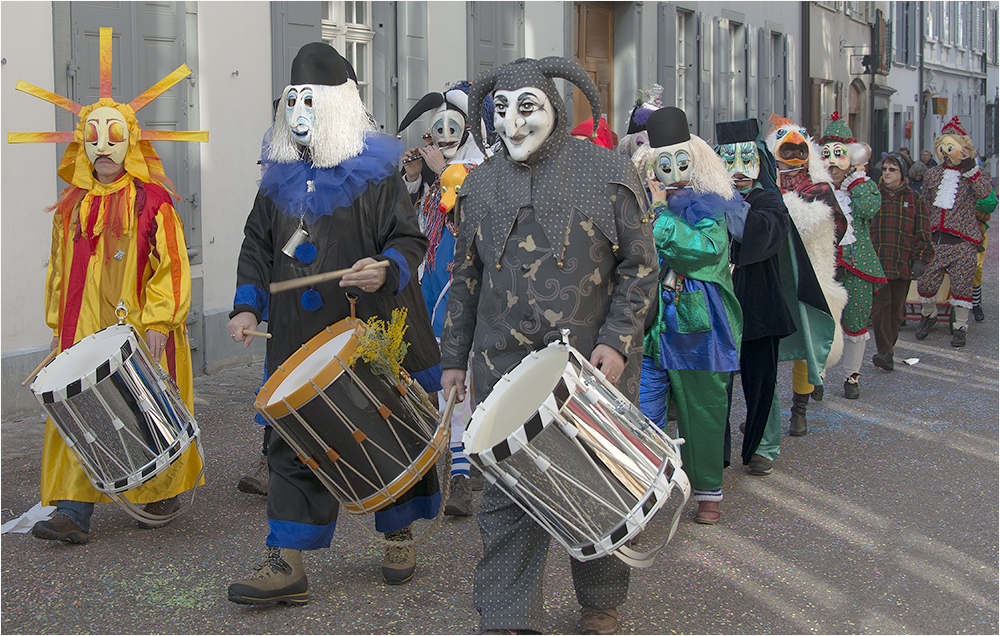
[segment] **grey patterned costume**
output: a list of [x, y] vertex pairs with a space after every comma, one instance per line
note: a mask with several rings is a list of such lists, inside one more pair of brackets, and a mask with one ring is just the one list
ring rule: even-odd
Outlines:
[[[638, 397], [643, 325], [646, 313], [656, 296], [658, 266], [649, 219], [645, 216], [643, 191], [633, 165], [616, 153], [567, 135], [568, 116], [551, 79], [533, 75], [529, 67], [496, 89], [532, 86], [545, 90], [556, 110], [556, 129], [525, 163], [513, 162], [504, 152], [477, 168], [466, 180], [459, 200], [460, 226], [451, 291], [442, 339], [442, 368], [465, 369], [471, 351], [473, 397], [478, 403], [486, 398], [499, 378], [531, 352], [558, 338], [561, 327], [570, 329], [573, 346], [589, 357], [596, 344], [608, 344], [624, 356], [627, 364], [617, 387], [634, 402]], [[478, 516], [485, 549], [475, 575], [474, 604], [481, 614], [481, 629], [528, 629], [540, 631], [545, 627], [542, 592], [544, 564], [551, 537], [494, 485], [486, 485]], [[629, 568], [613, 556], [587, 562], [571, 561], [576, 596], [581, 605], [603, 609], [624, 604], [629, 582]], [[537, 61], [525, 60], [507, 66], [513, 67]]]

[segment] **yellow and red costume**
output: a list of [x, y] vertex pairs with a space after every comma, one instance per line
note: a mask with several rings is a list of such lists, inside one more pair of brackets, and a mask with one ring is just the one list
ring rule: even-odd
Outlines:
[[[73, 132], [9, 133], [8, 142], [69, 142], [57, 172], [69, 184], [54, 207], [51, 250], [45, 289], [45, 319], [58, 341], [59, 351], [64, 351], [91, 334], [119, 322], [114, 311], [121, 300], [128, 312], [126, 321], [134, 326], [143, 338], [149, 329], [167, 335], [166, 347], [159, 363], [173, 378], [188, 409], [193, 412], [193, 378], [189, 341], [185, 324], [191, 301], [191, 276], [182, 222], [172, 204], [172, 185], [150, 140], [207, 141], [207, 131], [142, 131], [134, 113], [191, 72], [184, 64], [127, 105], [111, 99], [111, 29], [101, 28], [101, 100], [85, 107], [20, 80], [17, 89], [55, 104], [79, 116], [77, 128]], [[50, 419], [46, 424], [41, 480], [41, 504], [52, 505], [61, 500], [85, 502], [112, 501], [94, 488], [75, 456]], [[126, 120], [128, 147], [121, 174], [113, 183], [104, 184], [96, 179], [85, 149], [87, 115], [101, 107], [114, 108]], [[150, 503], [167, 499], [201, 484], [203, 460], [194, 444], [162, 474], [123, 494], [134, 504]]]

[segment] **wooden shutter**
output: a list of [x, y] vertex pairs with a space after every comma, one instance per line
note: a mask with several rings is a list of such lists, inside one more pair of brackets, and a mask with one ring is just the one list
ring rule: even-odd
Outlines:
[[677, 42], [676, 25], [676, 7], [671, 3], [659, 3], [657, 38], [658, 65], [657, 72], [657, 82], [664, 88], [662, 96], [663, 106], [677, 106], [676, 101], [677, 74], [676, 63], [677, 56], [676, 51]]

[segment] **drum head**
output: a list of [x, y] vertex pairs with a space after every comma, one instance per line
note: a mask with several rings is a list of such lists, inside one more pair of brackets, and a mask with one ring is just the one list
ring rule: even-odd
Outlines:
[[298, 408], [313, 398], [317, 394], [310, 384], [311, 379], [323, 390], [345, 371], [336, 358], [338, 357], [346, 363], [353, 353], [357, 343], [356, 336], [363, 332], [363, 322], [351, 319], [346, 319], [326, 328], [301, 347], [278, 368], [261, 388], [258, 394], [259, 408], [265, 411], [272, 417], [282, 417], [289, 412], [283, 401], [287, 401], [293, 409]]
[[[533, 352], [498, 382], [486, 400], [476, 408], [466, 433], [470, 442], [465, 449], [467, 453], [479, 453], [492, 447], [505, 439], [534, 416], [547, 400], [554, 411], [558, 409], [552, 394], [569, 363], [569, 350], [562, 346], [549, 346], [540, 351]], [[544, 409], [540, 415], [546, 425], [552, 419]]]
[[[131, 347], [127, 353], [122, 351], [123, 346], [132, 337], [133, 331], [129, 325], [114, 325], [85, 338], [60, 354], [40, 372], [30, 387], [35, 394], [57, 391], [92, 373], [105, 363], [109, 363], [109, 372], [114, 372], [120, 367], [121, 359], [131, 354]], [[120, 351], [123, 355], [117, 356]]]

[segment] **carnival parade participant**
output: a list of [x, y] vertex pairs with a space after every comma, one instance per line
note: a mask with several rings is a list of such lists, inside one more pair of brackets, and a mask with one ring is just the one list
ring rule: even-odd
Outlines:
[[948, 274], [951, 284], [952, 335], [951, 346], [964, 347], [967, 340], [968, 318], [973, 305], [972, 285], [976, 266], [976, 249], [983, 243], [984, 235], [976, 215], [976, 205], [979, 200], [988, 198], [992, 193], [992, 184], [975, 161], [976, 152], [971, 140], [955, 115], [942, 129], [942, 133], [935, 140], [934, 149], [941, 164], [928, 169], [924, 179], [923, 197], [931, 222], [931, 241], [934, 247], [934, 256], [917, 284], [922, 316], [915, 335], [918, 340], [926, 338], [937, 319], [936, 299], [944, 274]]
[[[793, 223], [790, 238], [800, 237], [806, 258], [800, 258], [798, 246], [794, 248], [795, 261], [802, 264], [795, 271], [796, 292], [794, 305], [790, 301], [791, 295], [786, 295], [797, 329], [795, 333], [783, 339], [779, 347], [779, 361], [793, 360], [792, 379], [793, 390], [789, 432], [790, 436], [805, 436], [808, 431], [807, 415], [810, 398], [822, 401], [825, 370], [839, 361], [843, 346], [843, 336], [839, 324], [848, 293], [836, 279], [836, 245], [846, 232], [847, 222], [835, 198], [832, 180], [820, 156], [822, 151], [802, 127], [785, 118], [772, 114], [769, 120], [772, 125], [764, 142], [775, 158], [782, 197]], [[751, 474], [767, 475], [768, 464], [759, 461], [750, 467]], [[812, 280], [820, 290], [821, 299], [813, 290]], [[803, 294], [798, 291], [801, 283]]]
[[754, 472], [768, 473], [779, 452], [781, 428], [776, 386], [780, 340], [796, 331], [796, 326], [785, 299], [781, 277], [780, 256], [788, 243], [791, 221], [776, 183], [776, 169], [774, 159], [762, 142], [758, 142], [759, 125], [756, 119], [716, 123], [717, 150], [736, 187], [749, 207], [743, 219], [726, 224], [731, 237], [729, 261], [733, 264], [733, 291], [740, 303], [743, 317], [743, 331], [740, 352], [740, 373], [747, 411], [742, 455], [745, 464]]
[[[590, 101], [595, 121], [600, 115], [600, 97], [592, 80], [576, 62], [559, 57], [523, 59], [483, 72], [473, 83], [469, 108], [475, 112], [488, 94], [495, 103], [494, 123], [503, 144], [502, 152], [470, 173], [459, 197], [460, 222], [453, 281], [442, 340], [442, 388], [457, 387], [462, 398], [471, 353], [472, 394], [477, 402], [484, 401], [503, 374], [517, 366], [528, 353], [542, 348], [569, 328], [572, 346], [585, 355], [631, 400], [638, 396], [643, 319], [653, 300], [657, 269], [650, 225], [645, 217], [642, 189], [632, 165], [615, 153], [569, 135], [570, 118], [552, 77], [562, 77], [578, 85]], [[550, 535], [494, 484], [485, 485], [478, 515], [485, 551], [476, 569], [473, 600], [485, 633], [504, 633], [508, 630], [543, 630], [545, 626], [542, 586]], [[581, 633], [615, 633], [619, 606], [626, 601], [630, 569], [613, 555], [584, 562], [570, 560], [574, 586], [581, 609]], [[480, 131], [472, 129], [480, 144]]]
[[[141, 129], [135, 113], [190, 73], [184, 65], [128, 104], [115, 102], [111, 95], [112, 59], [112, 29], [100, 28], [100, 100], [84, 107], [27, 83], [19, 82], [18, 89], [68, 110], [80, 118], [75, 130], [67, 133], [9, 133], [8, 142], [69, 142], [57, 173], [68, 185], [55, 205], [45, 291], [46, 324], [54, 331], [50, 350], [64, 351], [88, 336], [119, 322], [116, 312], [120, 300], [128, 314], [124, 319], [143, 335], [150, 354], [172, 377], [188, 410], [193, 412], [193, 378], [186, 322], [191, 300], [191, 278], [182, 222], [172, 204], [173, 188], [149, 139], [207, 141], [207, 132], [151, 132]], [[88, 543], [94, 503], [112, 501], [95, 489], [74, 452], [69, 448], [51, 420], [46, 421], [41, 474], [41, 504], [57, 506], [53, 518], [35, 523], [31, 533], [38, 538], [78, 544]], [[143, 511], [148, 517], [171, 517], [181, 509], [177, 495], [203, 483], [203, 460], [196, 445], [192, 445], [162, 473], [123, 494], [132, 504], [145, 504]], [[139, 522], [139, 528], [157, 527], [166, 524]]]
[[728, 261], [728, 224], [743, 225], [747, 206], [734, 187], [722, 161], [702, 139], [690, 134], [684, 111], [670, 106], [651, 113], [647, 122], [648, 145], [636, 152], [633, 162], [646, 179], [655, 216], [654, 237], [660, 263], [660, 288], [657, 319], [644, 337], [640, 403], [642, 413], [661, 428], [665, 427], [668, 398], [676, 407], [679, 435], [686, 440], [681, 449], [684, 470], [691, 481], [693, 499], [699, 502], [695, 522], [716, 525], [721, 519], [723, 456], [728, 413], [728, 374], [739, 369], [739, 347], [742, 337], [742, 312], [734, 292]]
[[[424, 191], [416, 206], [420, 227], [429, 240], [429, 247], [420, 271], [421, 287], [435, 336], [440, 339], [446, 313], [458, 228], [453, 213], [456, 198], [468, 173], [485, 159], [470, 133], [472, 125], [485, 125], [482, 117], [468, 118], [468, 93], [471, 83], [463, 81], [441, 93], [429, 93], [415, 104], [400, 123], [398, 130], [402, 132], [424, 113], [429, 113], [431, 145], [408, 150], [404, 155], [405, 183], [410, 194]], [[482, 490], [482, 478], [463, 451], [461, 439], [471, 415], [468, 401], [455, 406], [451, 420], [451, 473], [450, 494], [446, 504], [445, 515], [466, 516], [472, 514], [472, 477], [476, 478], [475, 489]], [[437, 175], [432, 183], [423, 183], [420, 166], [426, 163]], [[492, 102], [483, 104], [482, 113], [489, 112], [488, 134], [492, 129]], [[442, 393], [438, 398], [443, 405], [445, 397]]]
[[635, 103], [630, 111], [626, 134], [622, 135], [617, 146], [618, 152], [631, 160], [637, 150], [648, 144], [648, 136], [646, 132], [646, 122], [651, 114], [662, 107], [662, 97], [663, 87], [658, 84], [654, 84], [646, 89], [640, 90]]
[[616, 147], [613, 141], [613, 134], [606, 119], [602, 116], [598, 121], [596, 137], [591, 137], [591, 132], [594, 127], [594, 120], [590, 119], [583, 121], [569, 132], [574, 137], [588, 140], [602, 147], [612, 150]]
[[[237, 289], [228, 329], [234, 340], [248, 342], [254, 337], [244, 332], [255, 329], [266, 312], [271, 339], [267, 341], [266, 365], [269, 375], [298, 348], [327, 327], [352, 315], [347, 291], [357, 295], [356, 314], [362, 321], [374, 316], [388, 320], [394, 308], [407, 307], [408, 345], [403, 365], [427, 391], [439, 390], [439, 355], [415, 274], [427, 248], [396, 166], [403, 149], [395, 138], [379, 133], [360, 99], [353, 67], [325, 42], [302, 46], [292, 63], [290, 80], [276, 114], [269, 142], [262, 155], [263, 178], [247, 223], [237, 271]], [[339, 503], [280, 436], [272, 435], [268, 449], [270, 476], [267, 500], [269, 526], [264, 563], [253, 576], [229, 585], [229, 600], [246, 604], [302, 604], [309, 600], [302, 551], [329, 547], [336, 525]], [[417, 565], [410, 524], [415, 520], [435, 518], [440, 502], [436, 471], [430, 471], [391, 506], [375, 513], [375, 530], [399, 545], [388, 548], [381, 568], [384, 581], [396, 585], [410, 580]], [[348, 267], [355, 269], [337, 283], [319, 283], [303, 292], [268, 293], [270, 283]], [[377, 261], [389, 261], [386, 268], [362, 270]]]
[[998, 204], [996, 192], [992, 191], [986, 198], [977, 201], [976, 208], [976, 215], [978, 224], [983, 235], [983, 243], [977, 247], [976, 268], [972, 283], [973, 297], [973, 303], [972, 314], [976, 322], [981, 322], [985, 320], [985, 315], [982, 308], [982, 278], [988, 240], [986, 232], [992, 214], [996, 211]]
[[843, 369], [845, 374], [844, 398], [857, 399], [861, 396], [860, 370], [863, 359], [874, 290], [886, 282], [882, 268], [871, 242], [870, 222], [881, 207], [881, 197], [877, 184], [864, 174], [863, 168], [868, 162], [871, 150], [864, 144], [858, 143], [845, 120], [836, 111], [819, 142], [822, 146], [822, 155], [836, 188], [835, 193], [840, 209], [849, 224], [837, 247], [838, 268], [842, 273], [840, 279], [849, 297], [840, 322], [844, 333]]
[[875, 366], [888, 371], [894, 370], [893, 351], [905, 313], [906, 301], [913, 279], [919, 279], [935, 252], [930, 242], [930, 223], [922, 198], [910, 189], [906, 173], [906, 159], [897, 153], [887, 153], [882, 157], [880, 182], [881, 208], [872, 221], [870, 233], [873, 245], [879, 257], [887, 283], [876, 291], [873, 301], [871, 321], [878, 350], [872, 361]]

